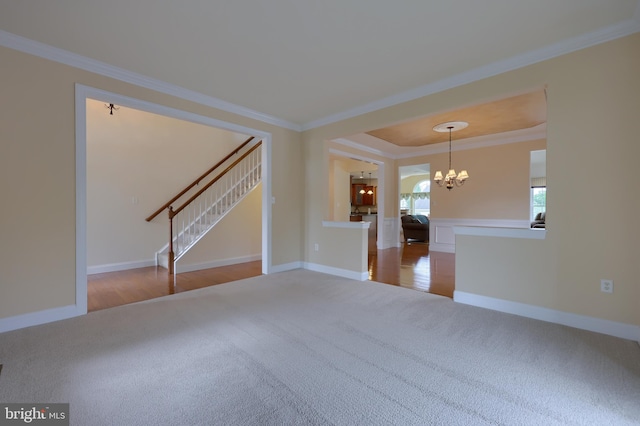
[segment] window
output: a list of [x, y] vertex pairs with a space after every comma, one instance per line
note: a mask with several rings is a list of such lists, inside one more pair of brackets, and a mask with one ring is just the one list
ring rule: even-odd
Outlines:
[[546, 190], [547, 186], [546, 177], [546, 150], [536, 150], [530, 152], [530, 220], [533, 221], [538, 213], [546, 212]]
[[538, 213], [546, 212], [546, 187], [531, 187], [531, 220], [533, 220]]
[[424, 180], [419, 182], [414, 186], [412, 199], [413, 203], [413, 209], [414, 214], [421, 214], [426, 216], [430, 216], [430, 180]]
[[416, 193], [429, 193], [430, 191], [430, 180], [425, 180], [418, 182], [414, 187], [413, 192]]
[[413, 188], [413, 193], [402, 193], [400, 200], [400, 209], [402, 213], [413, 214], [419, 214], [429, 216], [430, 214], [430, 180], [426, 179], [418, 182]]

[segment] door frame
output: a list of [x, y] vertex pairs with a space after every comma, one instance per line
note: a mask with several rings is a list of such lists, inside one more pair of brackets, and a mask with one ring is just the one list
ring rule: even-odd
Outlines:
[[269, 274], [272, 270], [272, 255], [271, 251], [272, 233], [271, 229], [272, 215], [272, 184], [271, 171], [272, 149], [272, 137], [270, 133], [201, 115], [91, 87], [80, 84], [75, 84], [75, 146], [76, 224], [76, 315], [83, 315], [87, 313], [87, 211], [87, 195], [86, 132], [87, 128], [86, 99], [92, 99], [102, 101], [161, 115], [240, 133], [251, 135], [263, 140], [262, 151], [262, 274]]

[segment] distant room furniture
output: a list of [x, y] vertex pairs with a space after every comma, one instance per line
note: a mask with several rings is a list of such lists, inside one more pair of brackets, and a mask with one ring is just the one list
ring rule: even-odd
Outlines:
[[535, 228], [537, 229], [541, 228], [545, 228], [546, 214], [546, 212], [541, 212], [536, 215], [533, 222], [531, 222], [531, 228]]
[[405, 241], [407, 242], [410, 240], [424, 242], [429, 242], [429, 219], [423, 215], [405, 215], [401, 217], [401, 222]]

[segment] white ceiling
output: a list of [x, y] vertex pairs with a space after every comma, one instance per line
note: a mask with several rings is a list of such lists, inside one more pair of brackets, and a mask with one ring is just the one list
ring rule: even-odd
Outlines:
[[640, 0], [547, 0], [525, 1], [501, 0], [434, 0], [430, 1], [330, 0], [323, 1], [279, 0], [212, 1], [128, 0], [93, 1], [81, 0], [24, 0], [0, 2], [0, 45], [11, 47], [35, 41], [110, 65], [92, 63], [89, 67], [116, 74], [126, 71], [133, 80], [148, 79], [150, 85], [212, 103], [223, 101], [243, 114], [296, 129], [304, 129], [400, 102], [613, 38], [640, 31]]

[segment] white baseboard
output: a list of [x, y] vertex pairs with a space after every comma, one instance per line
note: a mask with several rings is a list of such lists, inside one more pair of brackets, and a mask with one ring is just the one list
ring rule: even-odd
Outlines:
[[261, 254], [253, 254], [255, 255], [250, 255], [233, 258], [223, 259], [200, 263], [194, 264], [181, 264], [179, 260], [176, 267], [176, 272], [179, 273], [190, 272], [200, 270], [213, 268], [260, 260], [262, 259]]
[[270, 272], [268, 273], [276, 273], [288, 271], [296, 269], [299, 269], [304, 268], [304, 263], [301, 261], [295, 261], [297, 262], [292, 262], [285, 264], [275, 265], [270, 268]]
[[638, 341], [640, 344], [640, 326], [606, 320], [557, 310], [500, 299], [469, 293], [458, 291], [454, 291], [454, 301], [460, 303], [466, 304], [512, 314], [581, 329], [605, 334], [621, 338]]
[[19, 315], [0, 319], [0, 333], [56, 321], [70, 318], [86, 314], [85, 312], [81, 312], [75, 304], [61, 307], [48, 309], [36, 312]]
[[[260, 260], [262, 258], [261, 254], [257, 254], [240, 257], [216, 260], [194, 264], [181, 264], [178, 262], [176, 269], [178, 273], [189, 272], [206, 269]], [[141, 261], [137, 261], [117, 263], [93, 266], [87, 268], [87, 274], [94, 274], [127, 270], [152, 266], [156, 266], [155, 260], [143, 260]]]
[[347, 270], [339, 268], [331, 267], [324, 265], [314, 264], [316, 263], [304, 262], [304, 268], [313, 271], [320, 272], [343, 277], [360, 281], [364, 281], [368, 279], [369, 275], [367, 271], [360, 273], [355, 271]]
[[127, 270], [152, 266], [156, 265], [154, 258], [149, 260], [145, 260], [125, 262], [108, 264], [92, 266], [87, 267], [87, 274], [94, 274]]

